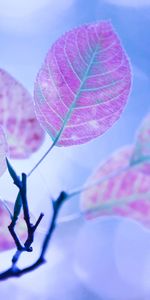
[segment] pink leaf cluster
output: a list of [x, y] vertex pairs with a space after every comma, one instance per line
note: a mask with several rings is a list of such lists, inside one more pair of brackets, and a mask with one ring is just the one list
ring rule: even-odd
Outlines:
[[[93, 182], [99, 181], [108, 175], [108, 178], [84, 192], [81, 197], [81, 210], [85, 215], [89, 219], [99, 216], [108, 215], [114, 215], [132, 218], [139, 221], [148, 226], [150, 226], [150, 176], [146, 175], [136, 168], [129, 166], [130, 159], [133, 154], [133, 147], [124, 147], [115, 153], [104, 163], [100, 165], [97, 169], [91, 176], [88, 181], [86, 185], [88, 186]], [[115, 172], [116, 176], [109, 177]], [[128, 169], [124, 171], [119, 171], [124, 168]]]
[[103, 134], [120, 116], [126, 104], [130, 89], [131, 83], [131, 71], [127, 56], [116, 33], [113, 29], [111, 23], [106, 21], [102, 21], [94, 24], [85, 25], [67, 32], [55, 42], [49, 51], [41, 68], [37, 76], [34, 95], [35, 109], [38, 120], [51, 137], [56, 145], [61, 146], [67, 146], [85, 143]]
[[4, 70], [0, 69], [0, 124], [3, 128], [5, 132], [8, 143], [9, 149], [9, 156], [12, 158], [26, 158], [40, 147], [44, 137], [44, 132], [37, 120], [35, 115], [32, 97], [30, 95], [27, 90], [10, 75]]
[[150, 174], [150, 114], [148, 114], [143, 120], [139, 128], [138, 129], [136, 136], [135, 145], [134, 151], [131, 160], [131, 164], [137, 164], [137, 167], [141, 169], [140, 170], [146, 174]]
[[[0, 201], [0, 251], [4, 251], [15, 247], [14, 241], [12, 237], [9, 232], [8, 227], [11, 221], [9, 213], [3, 201], [1, 199]], [[16, 226], [15, 230], [16, 230], [21, 240], [25, 240], [26, 238], [26, 225], [23, 218], [23, 216], [21, 213], [20, 219]], [[13, 212], [13, 204], [10, 202], [6, 202], [6, 204], [10, 211]]]

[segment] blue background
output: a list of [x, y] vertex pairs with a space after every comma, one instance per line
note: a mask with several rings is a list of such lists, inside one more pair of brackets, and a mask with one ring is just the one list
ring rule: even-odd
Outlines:
[[[5, 69], [17, 79], [33, 94], [34, 82], [38, 71], [48, 50], [54, 41], [67, 30], [82, 24], [105, 19], [110, 19], [119, 36], [130, 59], [132, 67], [133, 78], [132, 89], [127, 106], [119, 121], [104, 135], [84, 145], [66, 148], [56, 148], [38, 168], [29, 180], [29, 200], [31, 204], [31, 209], [36, 216], [42, 209], [46, 216], [36, 242], [37, 252], [39, 248], [39, 242], [48, 223], [48, 219], [51, 214], [50, 197], [56, 197], [63, 188], [68, 191], [83, 184], [94, 168], [114, 151], [124, 145], [133, 143], [135, 133], [143, 117], [149, 112], [150, 106], [150, 33], [150, 4], [145, 6], [143, 1], [138, 1], [144, 5], [133, 5], [132, 0], [130, 6], [118, 5], [106, 1], [96, 0], [72, 0], [38, 1], [0, 0], [0, 67]], [[143, 300], [150, 296], [150, 284], [148, 280], [148, 275], [143, 275], [142, 279], [135, 275], [145, 271], [141, 271], [145, 264], [150, 266], [150, 259], [145, 254], [150, 238], [149, 232], [145, 232], [137, 223], [127, 222], [127, 229], [132, 231], [135, 242], [132, 249], [123, 259], [120, 253], [121, 261], [126, 260], [129, 274], [136, 278], [134, 282], [129, 279], [129, 285], [126, 285], [125, 269], [120, 274], [114, 260], [115, 255], [113, 251], [118, 230], [121, 237], [124, 220], [117, 219], [98, 220], [98, 225], [86, 225], [80, 217], [72, 222], [61, 224], [57, 231], [48, 255], [48, 264], [39, 270], [18, 280], [12, 280], [1, 284], [2, 299], [11, 297], [15, 299], [49, 299], [54, 300], [63, 299], [68, 300], [101, 299], [105, 300], [110, 299], [118, 300], [127, 299]], [[26, 161], [12, 161], [18, 172], [24, 171], [28, 172], [52, 142], [47, 135], [45, 142], [39, 151]], [[0, 179], [1, 198], [11, 201], [15, 200], [16, 192], [7, 173]], [[72, 214], [79, 214], [79, 197], [76, 197], [66, 204], [62, 212], [62, 217]], [[139, 255], [134, 265], [128, 264], [129, 256], [135, 253], [135, 245], [139, 245]], [[11, 252], [0, 254], [0, 260], [6, 263]], [[112, 278], [116, 276], [120, 295], [116, 294], [115, 283], [111, 286]], [[93, 258], [93, 268], [88, 255], [90, 238], [93, 246], [90, 251]], [[88, 226], [95, 226], [92, 231], [98, 234], [88, 236]], [[127, 230], [121, 243], [125, 243], [125, 247], [128, 247]], [[106, 279], [101, 287], [100, 282], [106, 270]], [[106, 269], [101, 268], [101, 260], [105, 262]], [[99, 288], [93, 283], [93, 276], [97, 280]], [[99, 235], [102, 227], [107, 235]], [[80, 233], [83, 229], [84, 238], [80, 238]], [[99, 257], [96, 262], [93, 257]], [[26, 263], [26, 257], [21, 262]], [[109, 246], [110, 251], [105, 251]], [[87, 257], [82, 254], [87, 252]], [[106, 233], [109, 227], [109, 235]], [[110, 288], [110, 294], [106, 292]], [[11, 289], [13, 295], [9, 294]]]

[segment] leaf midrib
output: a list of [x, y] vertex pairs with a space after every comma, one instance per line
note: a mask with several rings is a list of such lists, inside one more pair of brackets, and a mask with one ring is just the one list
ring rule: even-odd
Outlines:
[[100, 203], [96, 206], [91, 208], [92, 209], [85, 210], [85, 213], [90, 213], [95, 211], [99, 211], [101, 212], [107, 210], [111, 210], [113, 213], [113, 208], [120, 206], [119, 207], [125, 206], [133, 202], [139, 201], [137, 200], [135, 195], [137, 195], [137, 197], [145, 197], [147, 201], [148, 199], [149, 201], [150, 192], [148, 191], [149, 192], [137, 193], [129, 196], [125, 196], [120, 199], [114, 199], [114, 198], [106, 202], [107, 203], [102, 202]]
[[66, 115], [66, 119], [65, 117], [64, 122], [60, 130], [53, 143], [56, 144], [60, 137], [65, 127], [68, 122], [68, 121], [70, 118], [73, 110], [79, 97], [83, 86], [87, 78], [87, 76], [91, 68], [95, 58], [97, 51], [99, 47], [99, 45], [97, 45], [93, 53], [88, 66], [84, 74], [83, 79], [77, 92], [76, 96], [75, 96], [73, 101]]

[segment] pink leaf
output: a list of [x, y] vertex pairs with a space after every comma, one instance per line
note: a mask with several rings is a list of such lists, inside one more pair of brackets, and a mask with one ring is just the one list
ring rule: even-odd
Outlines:
[[6, 156], [8, 149], [8, 147], [4, 133], [1, 127], [0, 128], [0, 175], [1, 177], [7, 168], [6, 161]]
[[9, 153], [10, 157], [15, 158], [26, 158], [40, 147], [44, 137], [44, 133], [37, 120], [35, 116], [32, 98], [25, 88], [19, 83], [10, 75], [6, 72], [0, 68], [0, 123], [5, 131], [9, 147]]
[[[15, 247], [15, 244], [12, 237], [10, 233], [9, 234], [8, 226], [11, 222], [11, 219], [8, 210], [5, 205], [5, 204], [1, 199], [0, 202], [0, 251], [4, 251]], [[25, 241], [26, 237], [27, 237], [26, 232], [27, 232], [26, 227], [23, 217], [22, 213], [21, 215], [16, 226], [16, 231], [22, 241]], [[10, 202], [6, 202], [6, 204], [10, 211], [13, 212], [13, 204]]]
[[146, 174], [150, 174], [150, 114], [148, 114], [144, 119], [141, 124], [138, 130], [136, 135], [135, 148], [133, 154], [131, 158], [131, 165], [137, 164], [137, 166], [140, 170]]
[[56, 41], [49, 51], [36, 79], [34, 97], [36, 114], [39, 121], [54, 141], [58, 146], [66, 146], [85, 143], [102, 134], [120, 117], [128, 98], [131, 84], [131, 73], [128, 59], [120, 43], [120, 41], [110, 22], [102, 21], [94, 24], [81, 26], [68, 32]]
[[[150, 226], [150, 177], [144, 174], [133, 167], [130, 168], [129, 163], [131, 157], [133, 152], [133, 147], [127, 147], [118, 151], [109, 158], [106, 162], [99, 166], [97, 170], [92, 175], [89, 179], [86, 185], [87, 186], [93, 182], [98, 180], [102, 180], [104, 177], [108, 176], [109, 178], [96, 185], [89, 189], [84, 191], [81, 197], [81, 210], [85, 215], [89, 219], [100, 216], [107, 215], [116, 215], [120, 216], [133, 218], [139, 221], [148, 226]], [[114, 172], [119, 174], [110, 178], [110, 174], [113, 174]], [[121, 168], [127, 168], [126, 171], [121, 172]]]

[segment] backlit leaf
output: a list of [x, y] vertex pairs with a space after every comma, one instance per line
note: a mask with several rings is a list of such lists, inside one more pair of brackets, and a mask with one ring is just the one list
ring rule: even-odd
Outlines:
[[9, 154], [11, 158], [25, 158], [29, 156], [40, 147], [44, 137], [44, 133], [37, 120], [35, 116], [32, 98], [26, 89], [10, 75], [4, 70], [0, 69], [0, 123], [5, 131], [8, 143], [9, 149]]
[[122, 47], [119, 39], [112, 27], [111, 23], [106, 21], [102, 21], [94, 24], [85, 25], [70, 31], [65, 34], [55, 42], [49, 51], [41, 68], [37, 76], [34, 95], [36, 115], [41, 124], [58, 146], [66, 146], [85, 143], [102, 134], [120, 117], [128, 98], [131, 84], [131, 73], [128, 59]]
[[[11, 222], [10, 214], [8, 210], [9, 209], [13, 214], [13, 205], [12, 203], [7, 201], [6, 204], [6, 205], [5, 204], [1, 199], [0, 201], [0, 251], [4, 251], [15, 247], [15, 245], [12, 237], [8, 229], [8, 226]], [[16, 231], [18, 235], [22, 241], [26, 241], [25, 240], [27, 236], [26, 231], [27, 233], [26, 225], [23, 218], [23, 217], [22, 213], [16, 226]], [[7, 205], [8, 208], [6, 208], [6, 206]]]
[[[110, 176], [110, 174], [115, 172], [117, 175], [107, 179], [100, 183], [87, 190], [82, 194], [81, 199], [81, 210], [85, 215], [89, 219], [100, 216], [107, 215], [116, 215], [120, 216], [129, 217], [139, 221], [148, 226], [150, 226], [150, 177], [141, 172], [137, 168], [129, 167], [129, 162], [133, 152], [133, 147], [125, 147], [113, 154], [105, 163], [101, 164], [91, 177], [89, 179], [86, 186], [90, 185], [93, 181], [102, 180], [106, 176]], [[122, 168], [127, 168], [126, 171], [121, 172]]]
[[4, 173], [7, 168], [6, 161], [6, 155], [8, 151], [8, 147], [4, 133], [1, 127], [0, 128], [0, 176]]
[[148, 114], [144, 119], [141, 124], [138, 130], [136, 135], [135, 148], [133, 154], [131, 158], [131, 165], [137, 164], [137, 167], [140, 168], [141, 171], [147, 174], [150, 174], [150, 114]]

